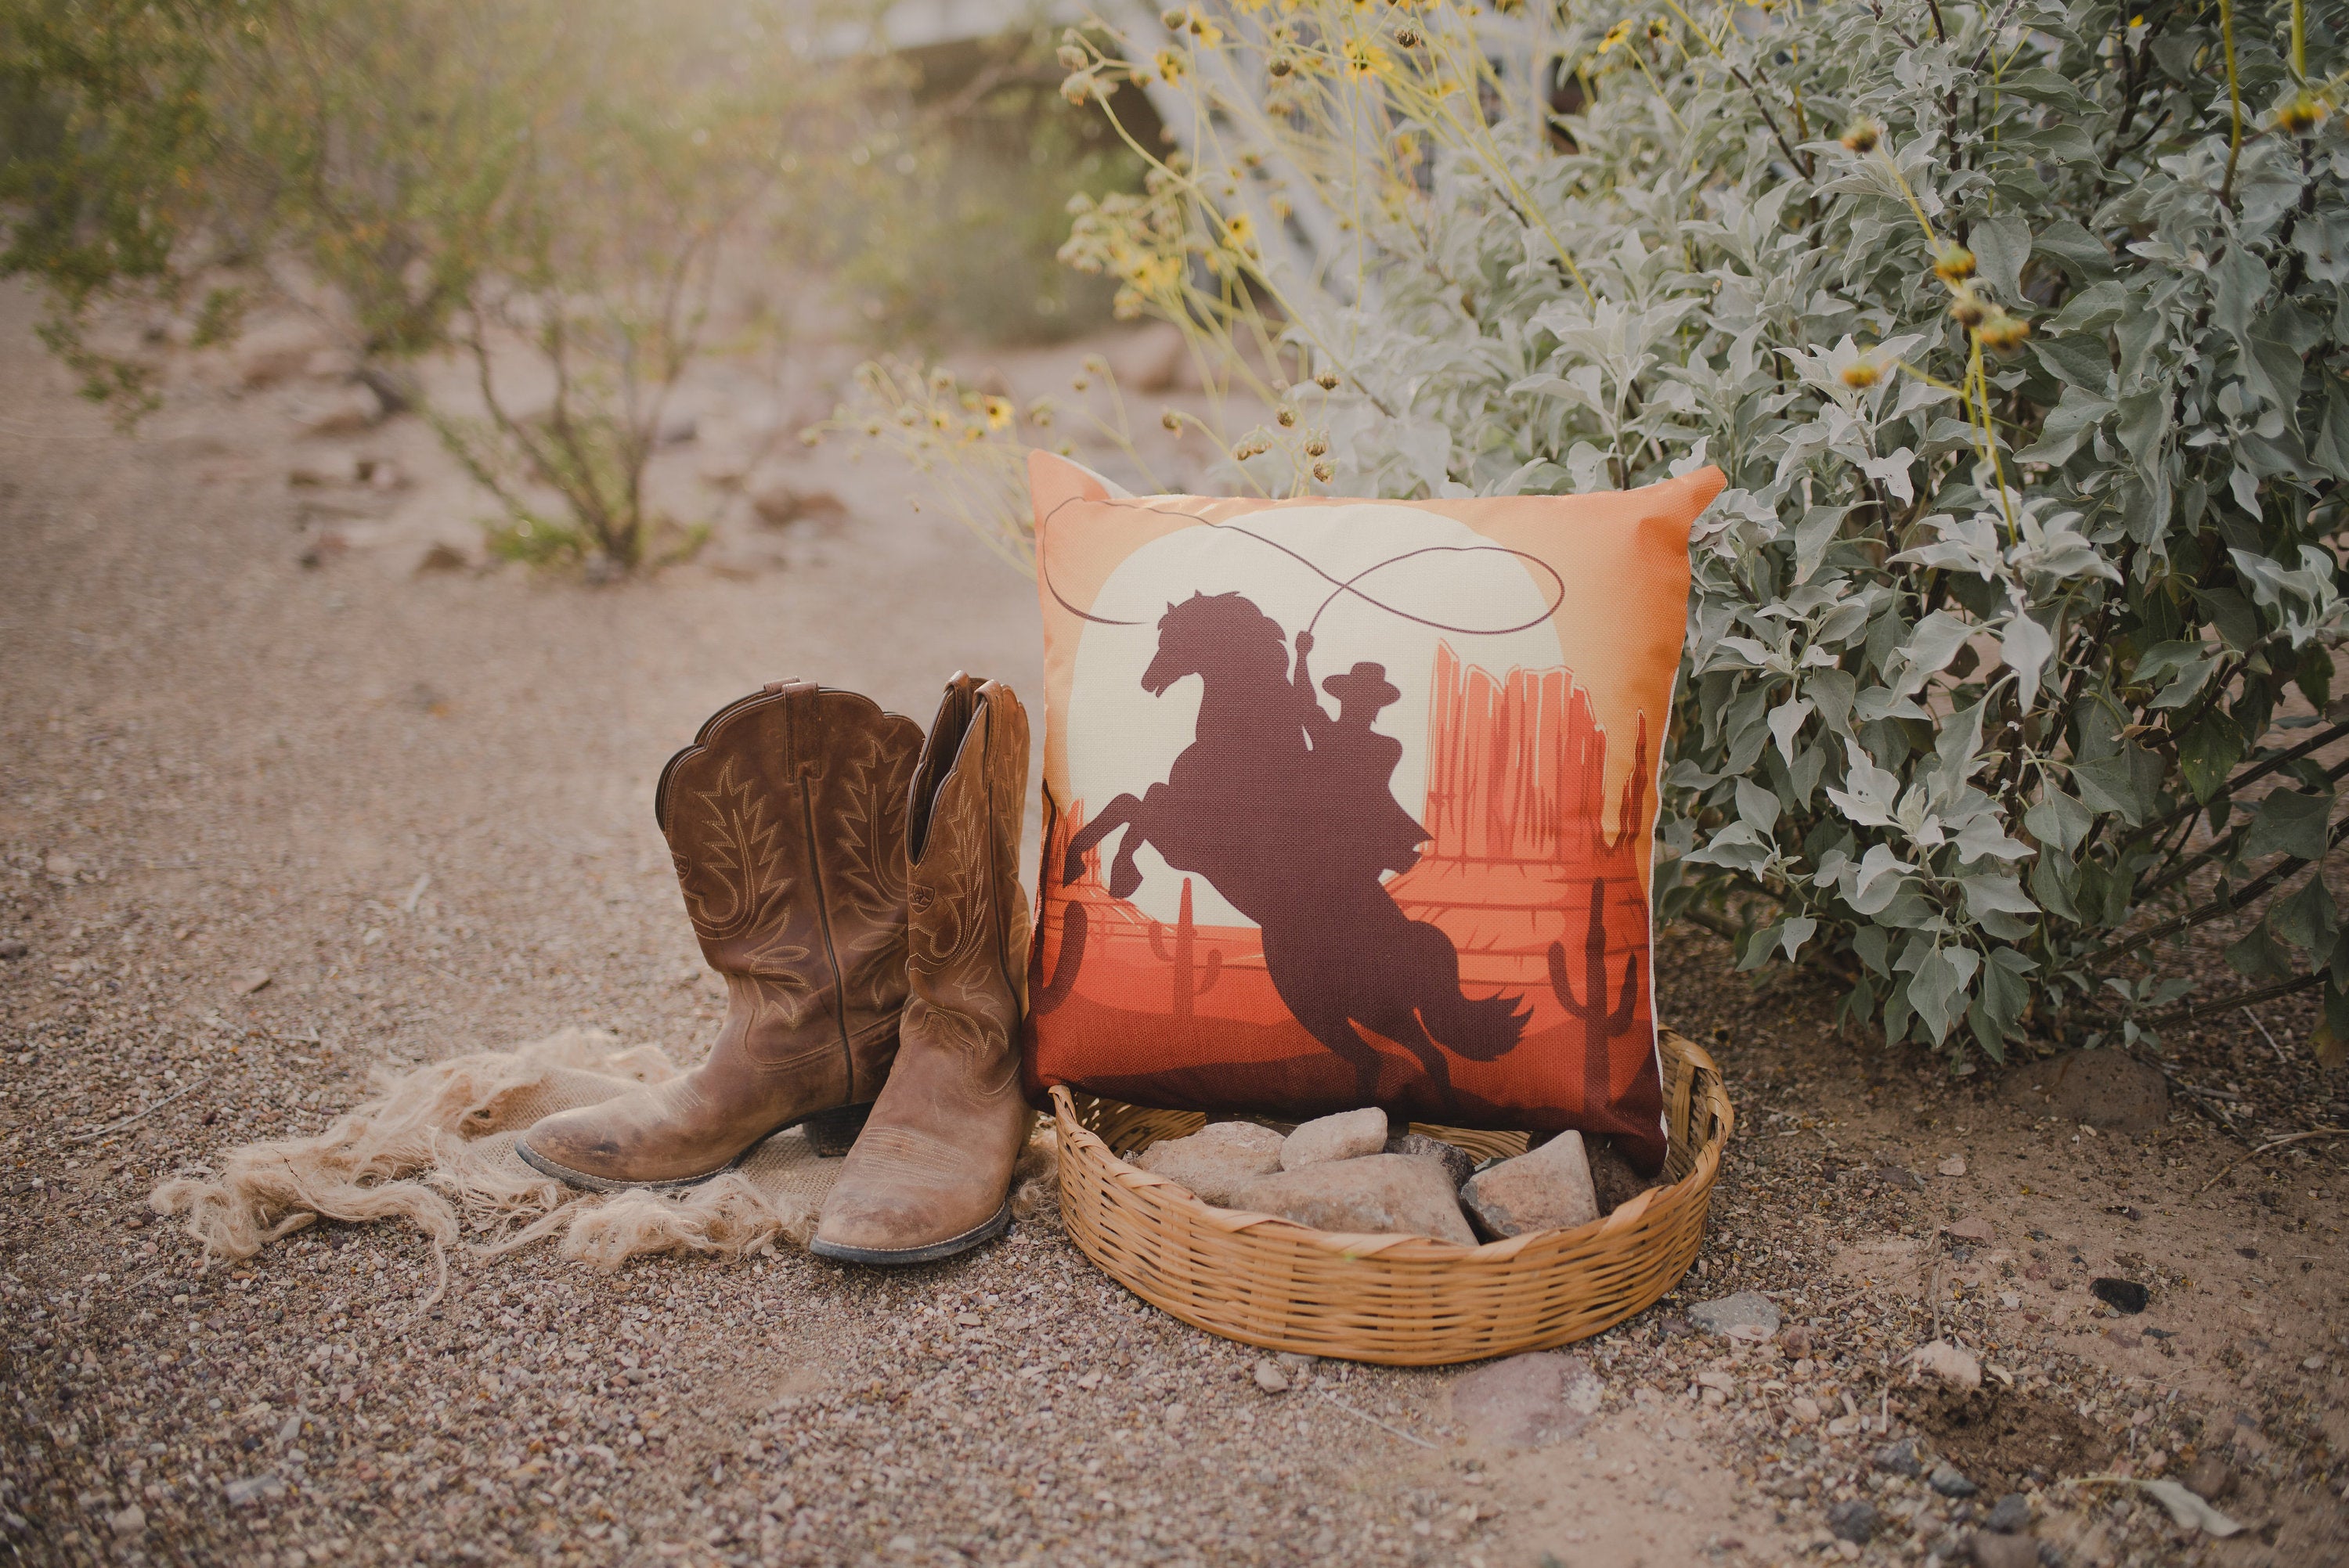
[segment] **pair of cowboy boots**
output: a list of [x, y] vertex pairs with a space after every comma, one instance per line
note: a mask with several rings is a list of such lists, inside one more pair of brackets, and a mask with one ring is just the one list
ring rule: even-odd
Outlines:
[[1017, 867], [1030, 746], [1025, 712], [1009, 688], [958, 674], [948, 685], [926, 739], [914, 722], [851, 693], [781, 681], [718, 711], [662, 772], [655, 805], [706, 960], [726, 981], [730, 1010], [709, 1055], [693, 1072], [601, 1104], [543, 1118], [522, 1136], [517, 1152], [543, 1172], [587, 1189], [678, 1188], [705, 1181], [738, 1163], [770, 1134], [801, 1123], [826, 1153], [854, 1138], [810, 1245], [821, 1256], [876, 1265], [930, 1262], [978, 1245], [1008, 1227], [1011, 1170], [1033, 1124], [1020, 1086], [1016, 1041], [1024, 1004], [1030, 923]]

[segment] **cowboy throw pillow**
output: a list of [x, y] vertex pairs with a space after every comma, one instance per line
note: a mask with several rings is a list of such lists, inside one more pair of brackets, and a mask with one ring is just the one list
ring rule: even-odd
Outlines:
[[1040, 453], [1030, 463], [1046, 655], [1045, 830], [1026, 1067], [1031, 1094], [1061, 1083], [1135, 1104], [1308, 1116], [1373, 1103], [1411, 1119], [1467, 1127], [1605, 1133], [1649, 1170], [1664, 1156], [1649, 895], [1658, 766], [1685, 624], [1690, 527], [1724, 482], [1713, 468], [1634, 492], [1409, 502], [1123, 496], [1080, 465]]

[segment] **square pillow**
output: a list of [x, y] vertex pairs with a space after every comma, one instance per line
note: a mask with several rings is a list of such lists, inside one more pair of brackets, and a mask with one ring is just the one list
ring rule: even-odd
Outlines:
[[1712, 467], [1630, 493], [1419, 501], [1129, 497], [1076, 463], [1040, 452], [1030, 459], [1045, 649], [1044, 842], [1023, 1067], [1031, 1096], [1058, 1084], [1144, 1106], [1306, 1117], [1374, 1103], [1401, 1118], [1464, 1127], [1602, 1133], [1649, 1171], [1665, 1153], [1649, 901], [1659, 765], [1685, 627], [1691, 526], [1724, 484]]

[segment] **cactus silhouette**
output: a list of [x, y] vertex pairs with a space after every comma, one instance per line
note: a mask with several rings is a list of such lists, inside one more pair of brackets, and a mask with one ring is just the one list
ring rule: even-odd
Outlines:
[[1220, 977], [1222, 966], [1221, 949], [1208, 948], [1203, 965], [1194, 965], [1195, 934], [1192, 879], [1185, 877], [1183, 882], [1171, 953], [1163, 937], [1166, 927], [1154, 920], [1149, 928], [1149, 942], [1154, 956], [1172, 966], [1172, 1015], [1185, 1018], [1193, 1015], [1195, 997], [1210, 990]]
[[[1040, 983], [1033, 986], [1030, 1011], [1036, 1016], [1050, 1014], [1062, 1005], [1071, 993], [1081, 960], [1088, 931], [1087, 907], [1081, 902], [1071, 901], [1063, 905], [1063, 931], [1056, 965], [1050, 976], [1040, 976]], [[1041, 970], [1041, 940], [1037, 944], [1037, 964]]]
[[1636, 951], [1627, 955], [1619, 999], [1611, 1011], [1607, 1006], [1606, 940], [1604, 920], [1606, 878], [1593, 879], [1584, 950], [1584, 995], [1578, 999], [1568, 973], [1563, 942], [1553, 941], [1547, 951], [1551, 987], [1568, 1014], [1584, 1023], [1586, 1060], [1585, 1114], [1590, 1114], [1605, 1105], [1611, 1094], [1610, 1040], [1630, 1031], [1639, 989], [1639, 957]]

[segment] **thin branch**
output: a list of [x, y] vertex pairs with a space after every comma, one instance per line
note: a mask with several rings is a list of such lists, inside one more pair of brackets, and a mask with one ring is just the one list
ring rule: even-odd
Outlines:
[[88, 1142], [105, 1137], [129, 1125], [192, 1092], [209, 1080], [207, 1075], [199, 1078], [144, 1109], [91, 1131], [68, 1136], [64, 1141], [70, 1144]]
[[2328, 978], [2323, 970], [2260, 987], [2235, 993], [2210, 1002], [2187, 1006], [2139, 1022], [2141, 1027], [2165, 1027], [2180, 1026], [2237, 1009], [2287, 996], [2310, 988]]

